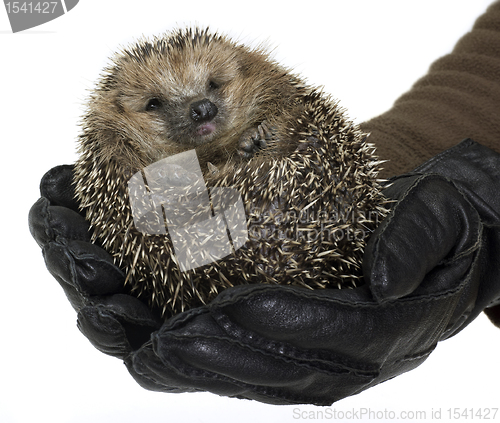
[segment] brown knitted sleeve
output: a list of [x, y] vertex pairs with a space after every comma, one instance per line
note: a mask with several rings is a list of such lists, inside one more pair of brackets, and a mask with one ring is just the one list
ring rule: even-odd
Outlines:
[[433, 63], [425, 76], [416, 82], [412, 88], [398, 99], [390, 110], [381, 115], [361, 124], [362, 130], [371, 133], [369, 140], [376, 145], [379, 159], [389, 160], [381, 176], [388, 177], [409, 171], [433, 156], [467, 138], [471, 138], [480, 143], [500, 152], [500, 0], [489, 7], [485, 14], [478, 18], [472, 30], [458, 41], [452, 52]]

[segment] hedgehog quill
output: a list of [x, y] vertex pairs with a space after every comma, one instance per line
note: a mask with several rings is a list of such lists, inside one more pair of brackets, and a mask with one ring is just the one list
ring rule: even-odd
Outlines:
[[166, 317], [209, 302], [222, 290], [238, 284], [267, 283], [295, 285], [310, 289], [349, 288], [362, 283], [361, 260], [367, 238], [387, 211], [378, 174], [381, 164], [363, 132], [349, 120], [335, 101], [271, 59], [263, 49], [251, 49], [216, 33], [196, 28], [175, 31], [150, 40], [143, 40], [116, 55], [90, 96], [79, 141], [80, 157], [75, 166], [76, 196], [93, 229], [93, 240], [107, 250], [126, 274], [125, 288]]

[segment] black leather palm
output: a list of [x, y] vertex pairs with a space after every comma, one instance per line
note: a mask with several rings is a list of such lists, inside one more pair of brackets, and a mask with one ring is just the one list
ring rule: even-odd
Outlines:
[[426, 359], [438, 342], [458, 332], [484, 309], [499, 303], [500, 297], [500, 155], [467, 139], [423, 165], [414, 172], [395, 179], [385, 194], [395, 200], [391, 213], [372, 236], [366, 250], [364, 268], [367, 285], [353, 290], [309, 290], [287, 286], [249, 285], [227, 289], [208, 305], [182, 313], [162, 323], [138, 300], [121, 292], [124, 277], [106, 252], [89, 242], [88, 225], [78, 213], [71, 191], [71, 166], [56, 167], [44, 177], [41, 184], [42, 198], [31, 208], [29, 220], [32, 234], [42, 248], [48, 269], [60, 283], [78, 313], [78, 327], [97, 348], [104, 352], [124, 359], [130, 373], [146, 389], [168, 392], [208, 391], [221, 395], [247, 398], [274, 404], [308, 403], [326, 405], [359, 392], [416, 367]]

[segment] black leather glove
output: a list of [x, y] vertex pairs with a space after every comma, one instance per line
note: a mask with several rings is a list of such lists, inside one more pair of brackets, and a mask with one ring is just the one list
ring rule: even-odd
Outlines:
[[40, 246], [48, 269], [61, 285], [72, 305], [78, 313], [78, 325], [93, 345], [103, 352], [118, 357], [125, 358], [133, 348], [138, 348], [149, 339], [150, 333], [159, 328], [160, 322], [143, 303], [134, 297], [122, 293], [125, 279], [123, 272], [116, 266], [108, 253], [90, 242], [89, 224], [78, 212], [78, 205], [74, 197], [72, 180], [73, 165], [57, 166], [45, 174], [40, 185], [41, 197], [32, 207], [29, 214], [29, 224], [31, 233]]
[[179, 314], [161, 324], [140, 301], [120, 292], [123, 276], [107, 254], [89, 242], [87, 223], [77, 212], [70, 190], [71, 167], [54, 168], [41, 182], [42, 197], [30, 211], [30, 229], [42, 247], [47, 267], [61, 284], [78, 313], [78, 327], [100, 351], [123, 358], [132, 376], [145, 388], [166, 392], [208, 391], [221, 395], [241, 397], [276, 404], [308, 403], [326, 405], [359, 392], [416, 367], [424, 361], [439, 341], [457, 333], [486, 307], [493, 306], [500, 300], [500, 235], [499, 226], [500, 198], [496, 192], [500, 184], [500, 155], [470, 141], [466, 141], [425, 164], [414, 173], [395, 179], [386, 194], [396, 200], [389, 217], [382, 222], [367, 246], [365, 269], [367, 285], [353, 290], [308, 290], [287, 286], [249, 285], [226, 289], [209, 305]]

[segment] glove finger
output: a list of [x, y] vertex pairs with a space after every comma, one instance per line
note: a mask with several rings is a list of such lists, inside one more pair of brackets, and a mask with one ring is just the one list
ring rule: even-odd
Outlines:
[[380, 302], [402, 297], [414, 291], [420, 284], [431, 270], [458, 260], [467, 261], [470, 265], [480, 245], [482, 228], [480, 219], [476, 211], [451, 182], [437, 175], [428, 175], [403, 178], [396, 180], [386, 192], [389, 198], [394, 198], [398, 200], [388, 217], [381, 223], [368, 242], [365, 252], [363, 266], [365, 279], [369, 284], [374, 297]]
[[160, 328], [160, 322], [145, 304], [136, 298], [125, 294], [118, 294], [107, 297], [92, 299], [91, 304], [84, 307], [79, 311], [77, 323], [80, 330], [99, 351], [123, 359], [134, 350], [138, 348], [148, 341], [151, 333]]
[[156, 333], [152, 335], [152, 340], [129, 357], [127, 364], [131, 373], [141, 385], [149, 389], [169, 391], [174, 386], [186, 390], [206, 390], [221, 395], [240, 396], [274, 404], [310, 403], [326, 405], [414, 368], [423, 362], [432, 351], [447, 329], [453, 325], [452, 321], [464, 286], [453, 279], [452, 286], [444, 286], [442, 292], [416, 293], [414, 297], [384, 305], [376, 304], [368, 289], [310, 291], [296, 288], [265, 285], [247, 285], [226, 290], [209, 306], [178, 315], [169, 321]]
[[38, 244], [42, 248], [48, 243], [54, 240], [58, 237], [62, 237], [66, 239], [86, 241], [90, 241], [89, 225], [81, 215], [72, 210], [65, 207], [51, 205], [49, 199], [42, 197], [31, 207], [28, 218], [30, 232]]
[[[151, 348], [151, 342], [145, 344], [138, 350], [126, 357], [124, 361], [129, 372], [139, 385], [145, 389], [153, 391], [171, 393], [178, 393], [202, 391], [204, 389], [188, 387], [191, 383], [189, 381], [189, 377], [183, 377], [182, 375], [176, 376], [177, 372], [166, 363], [162, 362]], [[205, 390], [210, 392], [210, 389]]]
[[[310, 403], [320, 405], [328, 405], [357, 391], [365, 389], [374, 378], [369, 370], [353, 377], [353, 373], [327, 364], [321, 363], [322, 359], [301, 361], [291, 360], [287, 356], [280, 357], [227, 338], [198, 334], [191, 336], [180, 336], [173, 334], [163, 334], [160, 338], [156, 338], [131, 355], [126, 362], [129, 371], [139, 384], [147, 389], [166, 392], [184, 392], [207, 391], [218, 395], [251, 399], [266, 403], [277, 404]], [[315, 368], [316, 364], [325, 368]]]
[[[146, 344], [127, 359], [126, 363], [130, 372], [140, 385], [147, 389], [166, 392], [181, 392], [208, 391], [218, 395], [248, 398], [271, 404], [312, 403], [319, 405], [326, 405], [352, 392], [353, 376], [346, 366], [327, 363], [323, 358], [298, 360], [287, 357], [287, 350], [281, 356], [255, 345], [233, 339], [222, 332], [211, 315], [206, 312], [195, 316], [188, 329], [168, 330], [164, 328], [152, 336], [152, 342]], [[356, 390], [367, 386], [378, 373], [375, 368], [362, 370], [354, 377]], [[335, 381], [336, 397], [331, 397], [332, 381]]]
[[77, 212], [79, 211], [79, 205], [75, 197], [73, 178], [73, 173], [74, 169], [73, 165], [61, 165], [53, 168], [44, 175], [40, 183], [40, 188], [41, 196], [49, 199], [52, 204], [68, 208]]
[[102, 249], [95, 245], [87, 242], [60, 239], [59, 241], [48, 243], [43, 250], [44, 259], [47, 267], [50, 272], [60, 283], [76, 311], [86, 304], [89, 296], [113, 294], [122, 291], [125, 278], [123, 273], [114, 263], [110, 255]]

